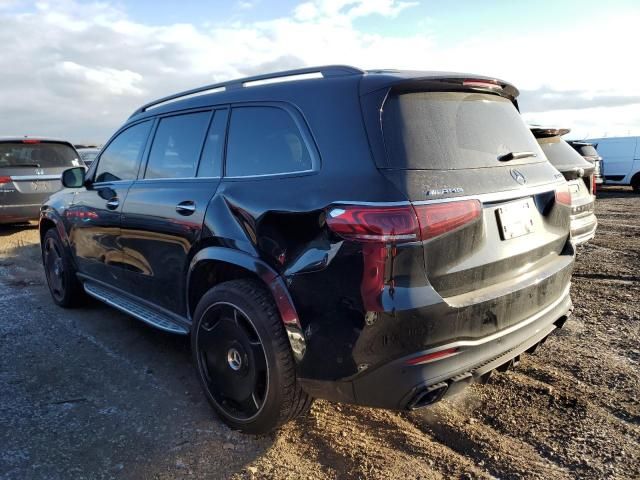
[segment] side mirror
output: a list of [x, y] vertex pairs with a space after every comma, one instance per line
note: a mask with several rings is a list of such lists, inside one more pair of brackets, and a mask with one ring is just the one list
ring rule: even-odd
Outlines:
[[75, 167], [66, 170], [63, 172], [61, 180], [64, 187], [69, 188], [80, 188], [84, 186], [85, 180], [85, 167]]

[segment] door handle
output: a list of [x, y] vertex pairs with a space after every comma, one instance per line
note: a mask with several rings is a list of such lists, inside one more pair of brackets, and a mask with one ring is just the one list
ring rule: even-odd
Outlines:
[[113, 198], [107, 201], [106, 205], [108, 209], [113, 210], [117, 209], [119, 206], [119, 199], [116, 197]]
[[195, 202], [191, 201], [183, 201], [176, 206], [176, 212], [184, 216], [192, 215], [195, 212], [196, 208]]

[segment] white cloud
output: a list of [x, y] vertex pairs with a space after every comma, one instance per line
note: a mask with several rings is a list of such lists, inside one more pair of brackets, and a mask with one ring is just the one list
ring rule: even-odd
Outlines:
[[[514, 36], [497, 31], [455, 43], [428, 33], [384, 35], [359, 31], [357, 19], [376, 15], [391, 23], [402, 11], [409, 11], [416, 2], [393, 0], [312, 0], [301, 3], [286, 17], [254, 22], [215, 23], [202, 28], [191, 24], [154, 25], [133, 21], [124, 11], [106, 3], [77, 3], [73, 0], [43, 1], [19, 14], [2, 11], [8, 0], [0, 0], [0, 43], [4, 49], [0, 59], [0, 134], [44, 134], [68, 137], [73, 140], [104, 141], [141, 103], [176, 91], [234, 77], [315, 64], [344, 63], [366, 68], [401, 68], [476, 72], [510, 80], [523, 91], [521, 105], [528, 118], [543, 119], [545, 124], [561, 124], [594, 136], [616, 128], [622, 131], [640, 127], [640, 83], [640, 63], [617, 54], [637, 45], [634, 34], [640, 15], [603, 16], [594, 32], [594, 24], [570, 24], [556, 32], [527, 31]], [[432, 25], [434, 20], [424, 19], [424, 25]]]

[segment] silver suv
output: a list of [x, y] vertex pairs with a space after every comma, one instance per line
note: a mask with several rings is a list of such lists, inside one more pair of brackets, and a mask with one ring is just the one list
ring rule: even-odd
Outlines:
[[69, 142], [49, 139], [18, 138], [0, 138], [0, 224], [22, 222], [38, 218], [41, 204], [53, 193], [61, 189], [62, 185], [60, 180], [62, 172], [66, 169], [83, 165], [76, 150]]

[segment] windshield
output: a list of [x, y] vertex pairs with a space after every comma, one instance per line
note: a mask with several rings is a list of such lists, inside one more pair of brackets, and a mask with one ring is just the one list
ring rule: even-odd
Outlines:
[[5, 167], [26, 167], [47, 168], [81, 166], [77, 153], [69, 146], [62, 143], [53, 143], [49, 142], [35, 143], [8, 142], [6, 143], [0, 143], [0, 168]]
[[[544, 157], [537, 143], [510, 100], [495, 95], [464, 92], [418, 92], [390, 95], [385, 103], [382, 117], [384, 138], [390, 167], [400, 169], [437, 169], [442, 170], [492, 167], [504, 165], [514, 165], [544, 161]], [[536, 155], [500, 163], [498, 157], [511, 153], [531, 152]]]

